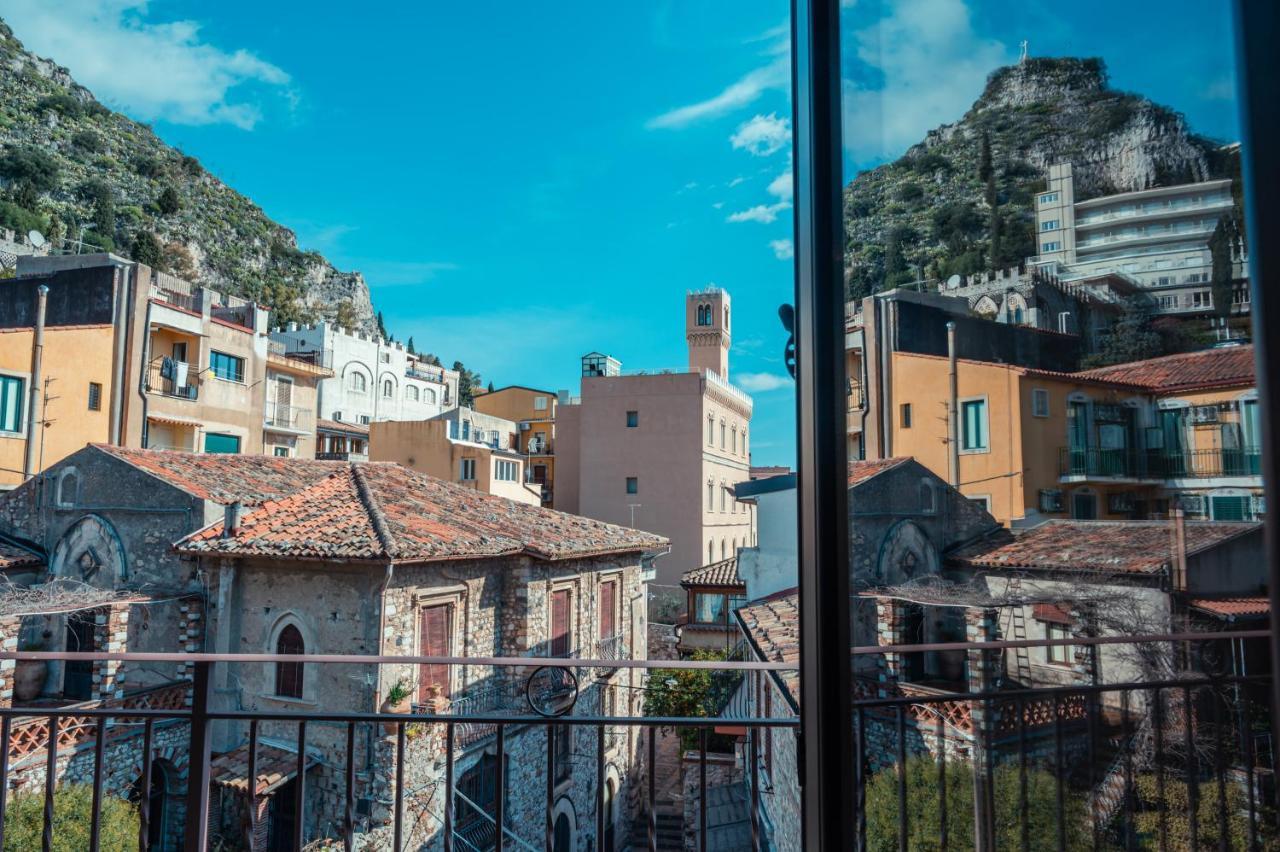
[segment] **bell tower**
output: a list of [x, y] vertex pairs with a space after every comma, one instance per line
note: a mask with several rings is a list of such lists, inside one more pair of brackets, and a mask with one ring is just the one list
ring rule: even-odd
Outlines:
[[689, 369], [697, 373], [704, 369], [714, 372], [727, 381], [729, 376], [730, 323], [731, 319], [730, 298], [728, 292], [718, 287], [709, 287], [703, 290], [688, 293], [686, 299], [686, 335], [689, 353]]

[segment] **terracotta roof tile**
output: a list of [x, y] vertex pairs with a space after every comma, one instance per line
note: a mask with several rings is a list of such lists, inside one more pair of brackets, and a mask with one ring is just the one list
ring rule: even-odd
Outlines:
[[239, 501], [247, 505], [256, 505], [283, 497], [320, 480], [344, 467], [346, 463], [254, 455], [224, 454], [200, 454], [161, 450], [128, 449], [109, 445], [95, 444], [97, 449], [122, 460], [158, 478], [199, 498], [225, 504]]
[[694, 586], [719, 586], [740, 587], [745, 586], [738, 573], [736, 556], [697, 568], [684, 573], [681, 580], [681, 585]]
[[[987, 538], [949, 554], [946, 560], [953, 565], [972, 568], [1023, 568], [1104, 572], [1149, 573], [1160, 570], [1171, 561], [1172, 536], [1169, 523], [1157, 521], [1095, 521], [1051, 520], [1026, 531], [1014, 533], [1002, 528]], [[1186, 527], [1187, 551], [1189, 555], [1214, 547], [1236, 537], [1261, 529], [1259, 523], [1187, 522]]]
[[320, 418], [317, 421], [317, 430], [340, 432], [357, 435], [368, 436], [370, 432], [369, 426], [355, 423], [351, 423]]
[[0, 541], [0, 570], [14, 568], [37, 567], [44, 564], [44, 558], [29, 550], [4, 541]]
[[[798, 665], [800, 655], [798, 590], [790, 589], [753, 602], [737, 610], [738, 616], [745, 627], [751, 642], [766, 661], [794, 663]], [[794, 702], [798, 705], [800, 698], [799, 670], [784, 670], [776, 673], [791, 695]]]
[[[271, 792], [297, 775], [297, 754], [265, 743], [259, 743], [256, 758], [257, 794], [262, 795]], [[248, 787], [248, 753], [249, 745], [245, 744], [212, 760], [210, 767], [210, 779], [212, 783], [244, 792]], [[317, 761], [308, 754], [305, 758], [307, 768], [314, 765]]]
[[1215, 387], [1247, 386], [1256, 383], [1253, 345], [1241, 345], [1180, 354], [1085, 371], [1075, 375], [1082, 378], [1105, 381], [1115, 381], [1140, 386], [1151, 391], [1165, 393]]
[[887, 459], [852, 461], [848, 463], [848, 486], [853, 487], [884, 471], [892, 468], [911, 460], [910, 457], [896, 457]]
[[660, 549], [668, 540], [655, 535], [489, 495], [416, 472], [394, 463], [341, 464], [324, 479], [279, 500], [271, 500], [243, 516], [236, 534], [224, 538], [222, 520], [177, 543], [178, 551], [193, 554], [241, 554], [276, 558], [382, 560], [416, 562], [520, 554], [551, 560]]
[[1268, 616], [1270, 612], [1270, 605], [1268, 597], [1250, 597], [1246, 598], [1216, 599], [1194, 599], [1189, 602], [1192, 607], [1218, 616], [1229, 617], [1235, 617], [1240, 616], [1247, 617]]

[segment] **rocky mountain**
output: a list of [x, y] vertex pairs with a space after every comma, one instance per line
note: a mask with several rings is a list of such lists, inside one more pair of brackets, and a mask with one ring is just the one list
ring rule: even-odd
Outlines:
[[1238, 174], [1238, 152], [1193, 133], [1180, 113], [1136, 95], [1111, 89], [1102, 59], [1037, 58], [992, 72], [983, 93], [959, 122], [938, 127], [896, 161], [859, 174], [844, 190], [846, 222], [846, 289], [851, 298], [924, 278], [929, 280], [1016, 264], [1035, 252], [1033, 198], [1044, 186], [1048, 164], [1065, 161], [1073, 162], [1078, 199]]
[[35, 228], [54, 241], [77, 241], [112, 250], [205, 285], [271, 305], [277, 322], [341, 316], [346, 323], [372, 330], [374, 314], [367, 285], [359, 272], [340, 272], [319, 253], [299, 251], [295, 233], [271, 220], [258, 206], [206, 171], [197, 159], [165, 144], [150, 128], [104, 107], [62, 67], [27, 52], [5, 23], [0, 20], [0, 226], [23, 233]]

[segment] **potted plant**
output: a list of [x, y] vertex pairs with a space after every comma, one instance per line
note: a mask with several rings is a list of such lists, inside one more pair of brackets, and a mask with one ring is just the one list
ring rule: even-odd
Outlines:
[[[46, 660], [31, 660], [19, 659], [16, 663], [14, 674], [13, 692], [14, 700], [25, 703], [37, 698], [41, 693], [46, 682], [48, 670]], [[19, 651], [38, 651], [45, 650], [40, 644], [28, 638], [20, 646]]]
[[[411, 691], [402, 679], [396, 681], [389, 690], [379, 712], [394, 714], [409, 714], [412, 710], [411, 699]], [[395, 734], [397, 725], [394, 723], [386, 723], [383, 728], [388, 734]]]

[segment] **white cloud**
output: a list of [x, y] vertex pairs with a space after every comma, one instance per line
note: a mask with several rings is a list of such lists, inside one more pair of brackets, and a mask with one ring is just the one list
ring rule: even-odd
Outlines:
[[362, 263], [356, 260], [355, 264], [373, 289], [421, 284], [433, 279], [443, 272], [458, 270], [458, 265], [452, 262], [434, 261], [406, 261], [372, 260]]
[[291, 106], [294, 98], [289, 73], [244, 49], [225, 50], [202, 40], [200, 23], [189, 19], [159, 23], [148, 19], [148, 0], [7, 0], [3, 8], [4, 18], [30, 50], [68, 67], [74, 77], [104, 101], [143, 121], [163, 120], [186, 125], [227, 124], [248, 130], [261, 120], [264, 102], [282, 99]]
[[958, 119], [982, 91], [989, 73], [1012, 58], [1002, 43], [975, 34], [966, 0], [900, 0], [886, 18], [875, 14], [864, 28], [854, 22], [845, 52], [870, 69], [843, 81], [843, 124], [846, 149], [857, 163], [897, 156], [941, 122]]
[[794, 190], [794, 180], [791, 164], [788, 164], [786, 170], [771, 181], [767, 188], [767, 192], [783, 201], [789, 201], [793, 200]]
[[1234, 101], [1236, 97], [1235, 79], [1229, 74], [1210, 81], [1201, 91], [1201, 97], [1207, 100]]
[[712, 207], [717, 210], [722, 209], [724, 205], [724, 201], [721, 201], [712, 203]]
[[788, 56], [780, 56], [762, 67], [752, 70], [711, 98], [671, 110], [646, 122], [647, 129], [679, 129], [697, 121], [722, 115], [753, 102], [768, 90], [788, 90], [790, 85], [790, 60]]
[[779, 119], [776, 113], [771, 113], [767, 116], [758, 114], [740, 125], [730, 139], [733, 148], [746, 150], [754, 156], [769, 156], [789, 145], [792, 139], [790, 120], [785, 118]]
[[[763, 393], [782, 389], [793, 385], [792, 380], [787, 376], [770, 373], [739, 373], [734, 377], [735, 382], [745, 390], [754, 393]], [[757, 441], [756, 446], [760, 446]]]
[[769, 224], [776, 221], [779, 213], [791, 207], [791, 202], [782, 201], [773, 204], [763, 205], [757, 205], [742, 211], [734, 212], [727, 217], [727, 221], [732, 223], [747, 222], [757, 222], [763, 224]]
[[736, 186], [744, 182], [746, 178], [741, 176], [737, 176], [728, 182], [728, 186], [731, 188]]
[[778, 239], [770, 241], [769, 245], [778, 260], [791, 260], [794, 256], [794, 245], [792, 239]]

